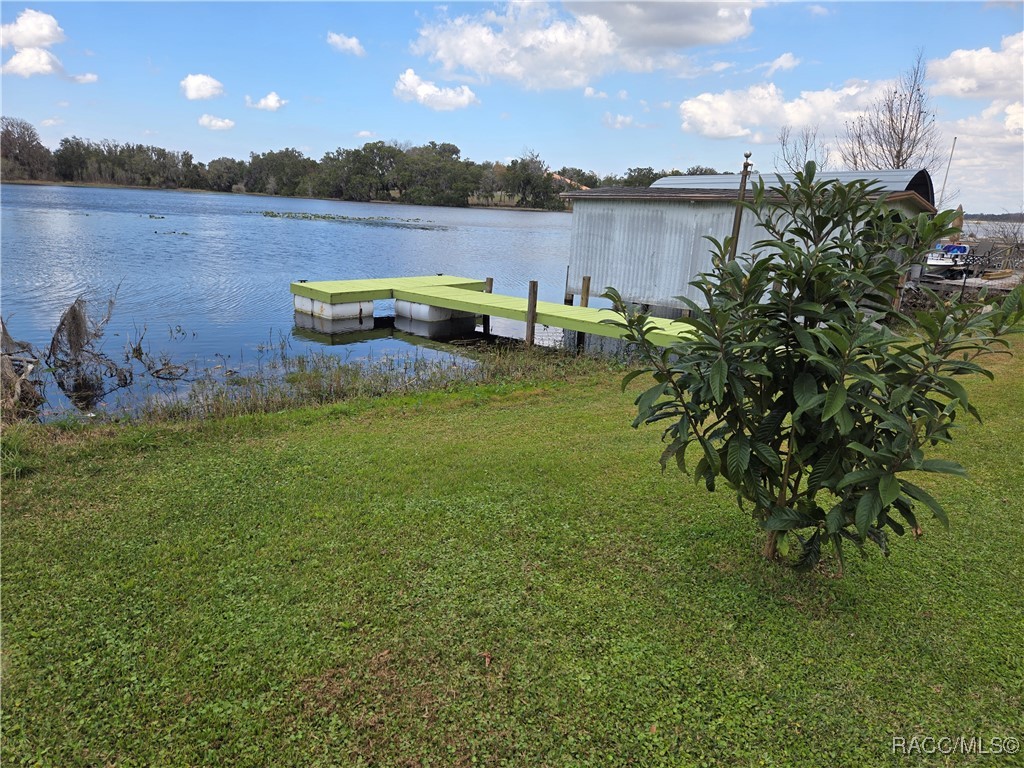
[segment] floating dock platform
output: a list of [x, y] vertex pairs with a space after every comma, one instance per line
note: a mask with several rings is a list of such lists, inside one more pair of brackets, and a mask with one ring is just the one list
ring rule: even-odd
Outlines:
[[[612, 338], [623, 338], [624, 330], [604, 321], [618, 317], [610, 310], [562, 304], [486, 292], [489, 282], [454, 276], [434, 276], [327, 281], [302, 281], [290, 283], [296, 311], [326, 320], [369, 320], [372, 328], [373, 301], [394, 299], [396, 318], [407, 317], [423, 322], [450, 322], [483, 316], [498, 317], [530, 323], [531, 319], [541, 325]], [[670, 346], [687, 332], [686, 326], [669, 319], [651, 318], [654, 328], [647, 337], [658, 346]]]

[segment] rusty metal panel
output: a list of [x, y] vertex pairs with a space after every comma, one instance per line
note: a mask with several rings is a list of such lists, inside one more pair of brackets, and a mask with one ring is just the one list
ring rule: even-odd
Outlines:
[[[711, 268], [711, 246], [704, 236], [709, 235], [721, 240], [731, 233], [735, 207], [733, 203], [718, 202], [585, 199], [576, 201], [573, 214], [568, 281], [569, 293], [580, 294], [583, 276], [591, 276], [591, 291], [599, 295], [608, 286], [614, 287], [629, 301], [663, 307], [682, 308], [676, 297], [685, 296], [699, 302], [700, 294], [688, 283]], [[753, 214], [745, 210], [740, 233], [739, 252], [747, 250], [764, 235], [756, 226]]]

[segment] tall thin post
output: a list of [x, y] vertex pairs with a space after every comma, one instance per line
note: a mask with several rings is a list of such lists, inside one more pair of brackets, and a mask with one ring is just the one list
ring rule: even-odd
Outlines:
[[735, 260], [743, 211], [743, 207], [742, 203], [744, 202], [749, 174], [752, 164], [748, 161], [752, 154], [750, 151], [744, 153], [744, 162], [742, 168], [738, 200], [735, 212], [729, 254], [729, 261]]
[[946, 185], [953, 155], [954, 154], [957, 138], [955, 135], [953, 142], [943, 181], [942, 187], [940, 193], [939, 199], [937, 202], [937, 207], [946, 205], [944, 197]]
[[[591, 278], [588, 274], [582, 278], [582, 291], [580, 301], [580, 307], [586, 307], [589, 305], [589, 298]], [[586, 334], [583, 332], [577, 332], [576, 339], [577, 353], [584, 351], [586, 343]]]
[[529, 286], [527, 310], [526, 323], [526, 335], [525, 342], [528, 347], [534, 345], [537, 309], [538, 281], [530, 281]]
[[[482, 318], [482, 331], [485, 336], [489, 336], [491, 332], [491, 317], [485, 314]], [[493, 284], [494, 280], [492, 276], [485, 279], [485, 287], [484, 292], [489, 294], [493, 292]]]

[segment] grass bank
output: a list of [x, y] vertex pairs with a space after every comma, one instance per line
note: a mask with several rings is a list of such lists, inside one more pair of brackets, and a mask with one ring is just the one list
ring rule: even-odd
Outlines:
[[490, 384], [230, 418], [86, 428], [72, 424], [4, 430], [3, 500], [3, 756], [9, 765], [449, 766], [939, 766], [1020, 764], [1004, 754], [894, 755], [893, 737], [1024, 737], [1024, 624], [1021, 436], [1024, 432], [1024, 360], [997, 361], [998, 380], [968, 383], [987, 424], [965, 428], [950, 455], [971, 469], [970, 479], [925, 478], [951, 514], [950, 531], [932, 523], [922, 541], [896, 540], [892, 557], [849, 558], [846, 579], [793, 573], [762, 561], [756, 534], [727, 493], [707, 494], [679, 474], [658, 472], [656, 430], [631, 431], [632, 403], [609, 371], [579, 369], [516, 385]]

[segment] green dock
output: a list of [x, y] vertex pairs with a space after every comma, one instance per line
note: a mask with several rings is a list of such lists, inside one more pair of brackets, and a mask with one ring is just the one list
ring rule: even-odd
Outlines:
[[[326, 305], [353, 305], [363, 302], [392, 299], [459, 312], [529, 322], [530, 300], [526, 298], [486, 292], [487, 282], [461, 277], [439, 275], [433, 276], [304, 282], [292, 282], [291, 293], [295, 296]], [[617, 318], [611, 310], [541, 301], [536, 301], [535, 322], [542, 325], [611, 338], [621, 338], [624, 332], [621, 328], [602, 321]], [[649, 335], [651, 341], [661, 346], [669, 346], [687, 331], [685, 326], [665, 318], [650, 318], [655, 328]]]

